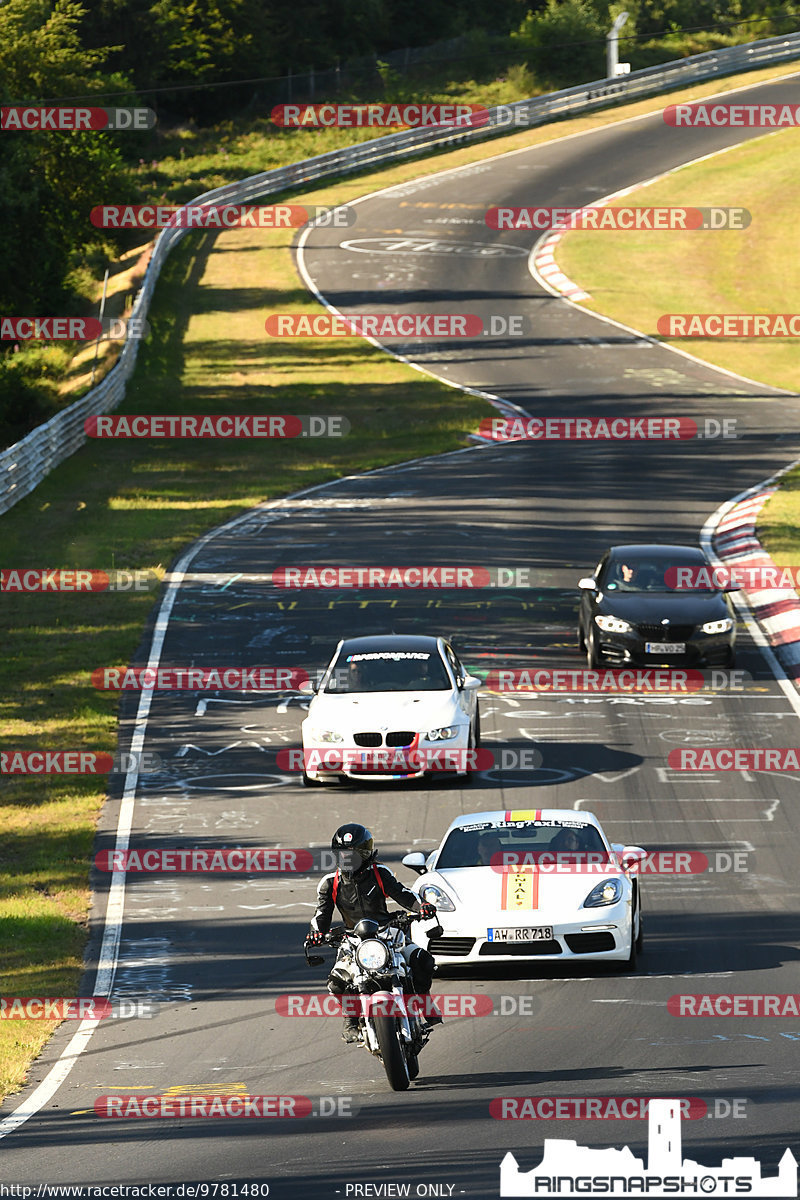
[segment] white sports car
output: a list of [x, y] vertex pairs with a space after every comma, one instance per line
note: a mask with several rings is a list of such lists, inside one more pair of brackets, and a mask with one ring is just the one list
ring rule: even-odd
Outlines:
[[437, 906], [436, 919], [415, 926], [415, 940], [438, 922], [443, 932], [429, 940], [428, 948], [440, 964], [555, 959], [617, 962], [622, 968], [634, 969], [642, 941], [641, 898], [636, 868], [648, 854], [643, 848], [609, 843], [596, 817], [587, 811], [530, 809], [466, 814], [453, 820], [438, 850], [427, 856], [420, 852], [405, 855], [403, 863], [421, 875], [412, 888], [422, 899]]
[[449, 643], [444, 638], [390, 634], [341, 640], [317, 688], [311, 683], [301, 685], [301, 692], [314, 695], [302, 724], [303, 778], [305, 785], [345, 779], [408, 780], [438, 771], [468, 776], [480, 734], [476, 691], [482, 680], [468, 675]]

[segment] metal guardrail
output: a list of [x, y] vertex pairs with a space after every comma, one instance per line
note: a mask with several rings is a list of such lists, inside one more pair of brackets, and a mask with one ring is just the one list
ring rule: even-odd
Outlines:
[[[709, 52], [630, 73], [613, 79], [605, 79], [489, 110], [489, 120], [485, 125], [455, 130], [451, 127], [411, 129], [377, 138], [253, 176], [196, 197], [186, 205], [194, 207], [236, 203], [281, 194], [300, 185], [361, 171], [432, 149], [489, 139], [578, 112], [598, 109], [614, 101], [648, 95], [719, 76], [800, 58], [800, 33]], [[115, 366], [102, 381], [82, 398], [0, 454], [0, 515], [35, 489], [44, 477], [85, 443], [84, 422], [87, 417], [111, 411], [121, 403], [138, 354], [139, 340], [128, 336]], [[130, 318], [145, 320], [162, 264], [174, 246], [191, 230], [168, 227], [159, 234]]]

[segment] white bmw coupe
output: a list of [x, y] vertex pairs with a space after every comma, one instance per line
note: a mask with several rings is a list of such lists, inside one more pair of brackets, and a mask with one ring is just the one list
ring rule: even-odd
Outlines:
[[440, 637], [387, 634], [341, 640], [317, 687], [308, 682], [299, 691], [313, 696], [302, 725], [303, 779], [306, 786], [349, 779], [408, 780], [439, 772], [469, 776], [480, 735], [477, 690], [482, 681], [468, 674], [448, 641]]
[[608, 961], [633, 970], [643, 939], [640, 889], [637, 870], [648, 853], [640, 847], [609, 843], [596, 817], [590, 812], [548, 809], [479, 812], [460, 816], [451, 823], [439, 848], [428, 856], [418, 851], [405, 856], [402, 863], [421, 874], [413, 888], [420, 898], [437, 906], [435, 919], [415, 926], [415, 940], [430, 927], [440, 925], [443, 931], [430, 939], [427, 947], [439, 963], [470, 963], [544, 959]]

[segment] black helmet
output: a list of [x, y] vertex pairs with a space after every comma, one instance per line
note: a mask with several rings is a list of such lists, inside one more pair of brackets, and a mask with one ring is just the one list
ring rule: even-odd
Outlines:
[[377, 857], [373, 836], [367, 828], [357, 823], [349, 823], [339, 827], [333, 836], [330, 849], [335, 853], [337, 866], [343, 878], [349, 880], [361, 870], [373, 863]]

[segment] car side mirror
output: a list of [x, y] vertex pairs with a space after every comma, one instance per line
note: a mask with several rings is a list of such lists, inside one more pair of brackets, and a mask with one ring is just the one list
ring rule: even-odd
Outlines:
[[622, 869], [627, 870], [634, 868], [649, 856], [646, 850], [637, 846], [623, 846], [619, 853], [619, 858]]
[[304, 695], [314, 695], [317, 691], [317, 687], [313, 681], [310, 679], [303, 682], [299, 685], [297, 690]]
[[584, 577], [579, 580], [578, 585], [579, 589], [591, 591], [597, 591], [597, 585], [596, 580], [592, 577]]
[[419, 852], [412, 852], [403, 857], [402, 864], [419, 874], [425, 873], [426, 869], [426, 862], [424, 853]]
[[465, 690], [473, 690], [482, 686], [483, 682], [480, 678], [470, 675], [466, 675], [460, 685], [460, 687]]

